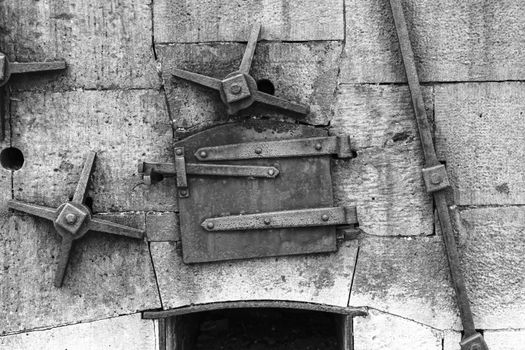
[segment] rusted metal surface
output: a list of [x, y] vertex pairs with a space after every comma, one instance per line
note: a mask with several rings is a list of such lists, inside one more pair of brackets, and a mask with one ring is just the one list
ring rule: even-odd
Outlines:
[[421, 142], [425, 159], [428, 178], [431, 186], [426, 188], [431, 190], [435, 184], [438, 188], [432, 192], [437, 210], [449, 265], [452, 282], [457, 298], [457, 302], [464, 331], [461, 346], [461, 350], [489, 350], [481, 334], [476, 331], [464, 280], [461, 270], [459, 256], [447, 203], [444, 187], [439, 188], [446, 178], [443, 174], [444, 168], [438, 161], [435, 150], [432, 136], [424, 104], [412, 48], [403, 9], [400, 0], [390, 0], [391, 7], [410, 90]]
[[366, 308], [360, 307], [340, 307], [328, 305], [291, 301], [253, 300], [255, 301], [235, 301], [212, 303], [198, 305], [194, 305], [167, 310], [145, 311], [141, 314], [144, 319], [163, 319], [169, 317], [207, 311], [243, 308], [278, 308], [304, 310], [316, 311], [333, 313], [343, 315], [348, 315], [353, 317], [358, 316], [368, 316]]
[[[274, 178], [279, 175], [279, 171], [276, 167], [268, 166], [229, 165], [221, 164], [208, 164], [186, 163], [186, 175], [211, 176], [239, 177], [268, 178]], [[156, 163], [142, 162], [139, 166], [139, 173], [143, 178], [146, 184], [150, 185], [161, 180], [164, 177], [169, 177], [176, 176], [175, 164], [171, 163]]]
[[441, 164], [435, 166], [429, 167], [422, 170], [423, 177], [425, 184], [427, 192], [433, 192], [441, 190], [450, 187], [450, 183], [448, 177], [445, 166]]
[[[260, 257], [336, 251], [335, 226], [291, 228], [284, 229], [280, 228], [244, 231], [209, 232], [200, 225], [207, 218], [234, 215], [281, 211], [333, 207], [333, 197], [329, 154], [314, 157], [282, 158], [223, 161], [216, 162], [227, 165], [244, 165], [273, 167], [279, 170], [279, 174], [276, 178], [204, 177], [188, 177], [188, 186], [191, 190], [191, 195], [187, 198], [179, 198], [180, 222], [184, 262], [189, 263]], [[322, 138], [327, 136], [325, 130], [303, 125], [263, 120], [252, 120], [244, 122], [222, 125], [203, 131], [177, 143], [177, 147], [184, 146], [187, 163], [199, 162], [195, 154], [198, 149], [232, 144], [245, 143], [249, 141], [261, 142], [305, 138]]]
[[229, 216], [225, 216], [214, 218], [209, 218], [203, 221], [201, 225], [205, 230], [211, 232], [224, 231], [269, 229], [303, 227], [312, 227], [357, 224], [357, 217], [355, 207], [333, 207], [331, 208], [322, 208], [295, 210], [290, 210], [275, 212], [268, 212], [253, 214]]
[[255, 102], [300, 114], [309, 114], [309, 107], [306, 105], [289, 101], [282, 98], [278, 97], [258, 91], [256, 82], [249, 74], [250, 69], [259, 35], [261, 27], [259, 23], [253, 25], [248, 42], [239, 70], [229, 74], [222, 80], [179, 69], [175, 69], [172, 74], [176, 77], [219, 91], [221, 99], [227, 108], [228, 114], [232, 115], [250, 106]]
[[176, 181], [179, 197], [186, 197], [189, 195], [188, 188], [186, 172], [186, 166], [184, 154], [184, 147], [175, 147], [174, 151], [175, 155], [175, 161]]
[[254, 159], [277, 158], [317, 156], [322, 155], [340, 154], [344, 157], [352, 156], [345, 150], [349, 149], [349, 140], [347, 136], [332, 136], [330, 137], [321, 137], [284, 140], [242, 143], [200, 148], [195, 152], [195, 157], [201, 161], [231, 160]]
[[142, 239], [144, 235], [144, 231], [97, 218], [92, 218], [89, 208], [83, 203], [86, 195], [88, 183], [93, 169], [96, 153], [90, 151], [83, 168], [72, 201], [63, 204], [56, 209], [22, 202], [15, 200], [8, 201], [8, 207], [12, 209], [20, 211], [52, 221], [56, 230], [61, 235], [62, 240], [58, 265], [55, 274], [54, 284], [57, 288], [62, 286], [63, 280], [67, 266], [73, 241], [83, 237], [89, 230], [125, 236], [133, 238]]

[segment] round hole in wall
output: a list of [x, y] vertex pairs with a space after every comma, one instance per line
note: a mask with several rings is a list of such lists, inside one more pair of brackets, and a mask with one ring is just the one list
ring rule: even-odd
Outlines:
[[13, 147], [9, 147], [4, 149], [0, 152], [0, 163], [3, 168], [10, 170], [19, 170], [23, 166], [24, 162], [24, 156], [22, 152], [17, 148]]
[[257, 80], [257, 89], [262, 92], [272, 95], [274, 95], [275, 91], [275, 87], [273, 83], [270, 80], [266, 79], [259, 79], [261, 80]]

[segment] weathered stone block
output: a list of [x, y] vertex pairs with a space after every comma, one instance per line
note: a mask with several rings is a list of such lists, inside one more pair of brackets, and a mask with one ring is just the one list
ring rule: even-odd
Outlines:
[[[519, 350], [523, 349], [523, 345], [525, 342], [525, 330], [503, 329], [497, 329], [495, 330], [485, 330], [483, 333], [484, 338], [487, 345], [490, 350]], [[459, 332], [445, 331], [443, 350], [455, 350], [459, 349], [459, 343], [461, 339], [461, 335]]]
[[345, 242], [337, 253], [257, 259], [221, 262], [210, 264], [184, 264], [180, 255], [177, 251], [174, 242], [151, 242], [151, 250], [164, 308], [168, 309], [195, 304], [242, 300], [276, 300], [299, 301], [346, 307], [357, 250], [357, 242]]
[[451, 285], [446, 257], [441, 237], [395, 238], [365, 236], [361, 241], [352, 290], [349, 302], [349, 306], [367, 306], [417, 322], [438, 329], [459, 329], [459, 317], [455, 301], [455, 296]]
[[525, 330], [510, 330], [494, 330], [496, 331], [489, 330], [484, 332], [484, 337], [489, 349], [494, 350], [519, 350], [523, 349], [525, 342]]
[[525, 250], [525, 207], [502, 207], [498, 208], [482, 208], [460, 211], [461, 216], [459, 243], [460, 257], [476, 326], [481, 329], [502, 329], [506, 328], [519, 329], [525, 328], [525, 262], [522, 255]]
[[174, 179], [168, 179], [153, 186], [144, 185], [137, 171], [138, 163], [142, 161], [172, 161], [172, 129], [166, 110], [164, 97], [160, 92], [149, 90], [133, 90], [129, 91], [97, 91], [46, 93], [16, 93], [17, 102], [12, 105], [13, 144], [22, 150], [26, 160], [23, 168], [14, 173], [14, 190], [16, 199], [56, 207], [67, 200], [73, 193], [87, 153], [92, 150], [98, 152], [89, 196], [93, 198], [93, 212], [149, 210], [174, 210], [176, 206]]
[[28, 61], [65, 60], [68, 67], [65, 73], [34, 74], [14, 78], [16, 89], [52, 89], [61, 90], [69, 88], [149, 88], [161, 85], [157, 75], [152, 45], [152, 29], [150, 0], [134, 0], [125, 2], [114, 0], [60, 0], [54, 1], [10, 0], [1, 2], [0, 42], [3, 50], [11, 60]]
[[523, 111], [525, 107], [525, 83], [468, 83], [440, 85], [435, 87], [435, 103], [436, 143], [439, 155], [442, 159], [446, 159], [448, 172], [454, 187], [456, 205], [525, 204], [525, 117]]
[[180, 235], [179, 218], [177, 213], [171, 212], [148, 212], [145, 217], [146, 221], [146, 233], [148, 241], [180, 241]]
[[[338, 67], [342, 46], [340, 42], [330, 41], [328, 42], [300, 43], [261, 43], [257, 47], [252, 65], [251, 74], [256, 80], [265, 79], [270, 80], [275, 88], [275, 95], [291, 101], [309, 104], [311, 111], [305, 120], [309, 123], [317, 125], [327, 125], [332, 116], [337, 83]], [[216, 91], [172, 77], [173, 68], [184, 69], [221, 79], [239, 67], [246, 45], [235, 43], [222, 43], [220, 44], [191, 44], [157, 45], [157, 51], [168, 96], [169, 105], [177, 127], [189, 128], [203, 123], [208, 125], [226, 118], [226, 111]], [[281, 116], [290, 114], [279, 109], [255, 105], [246, 111], [240, 112], [240, 115], [248, 115]]]
[[163, 0], [153, 1], [153, 13], [156, 43], [187, 43], [221, 41], [246, 41], [249, 35], [251, 26], [254, 22], [260, 22], [262, 26], [261, 39], [270, 40], [297, 41], [324, 40], [342, 40], [344, 36], [344, 12], [342, 0], [330, 0], [322, 2], [307, 0], [294, 1], [276, 0], [261, 2], [248, 2], [240, 0], [225, 1], [208, 0], [202, 1], [194, 0], [182, 2]]
[[88, 232], [85, 237], [75, 242], [66, 272], [62, 288], [55, 288], [53, 282], [60, 245], [60, 238], [50, 222], [17, 213], [10, 216], [0, 229], [0, 259], [3, 267], [0, 274], [0, 294], [2, 295], [0, 327], [3, 333], [13, 333], [31, 329], [61, 325], [136, 312], [141, 310], [161, 307], [147, 245], [145, 241], [107, 234]]
[[365, 317], [358, 317], [354, 318], [354, 349], [357, 350], [401, 350], [414, 349], [437, 350], [442, 350], [442, 332], [436, 330], [413, 321], [374, 310], [369, 310], [369, 315]]
[[[339, 92], [337, 113], [331, 123], [331, 133], [336, 134], [346, 134], [350, 136], [352, 148], [357, 151], [357, 157], [349, 161], [336, 161], [334, 169], [334, 188], [337, 201], [345, 205], [356, 205], [358, 209], [358, 217], [361, 229], [367, 233], [375, 235], [428, 235], [433, 233], [432, 200], [425, 190], [421, 170], [424, 163], [408, 87], [395, 86], [342, 85]], [[426, 106], [432, 106], [432, 89], [424, 89]], [[427, 112], [432, 116], [432, 109]]]
[[141, 319], [140, 313], [135, 315], [123, 316], [114, 318], [50, 329], [0, 337], [0, 349], [5, 350], [25, 350], [37, 348], [43, 350], [54, 350], [58, 349], [79, 350], [109, 349], [120, 350], [157, 350], [154, 321]]
[[[524, 73], [525, 52], [521, 48], [525, 45], [525, 40], [522, 34], [525, 30], [525, 8], [520, 0], [510, 0], [486, 2], [471, 0], [458, 2], [454, 0], [406, 0], [402, 1], [420, 77], [423, 81], [464, 81], [517, 80], [523, 79]], [[406, 80], [390, 6], [388, 1], [378, 0], [365, 1], [359, 0], [346, 1], [346, 58], [342, 62], [342, 81], [363, 83], [402, 82]]]

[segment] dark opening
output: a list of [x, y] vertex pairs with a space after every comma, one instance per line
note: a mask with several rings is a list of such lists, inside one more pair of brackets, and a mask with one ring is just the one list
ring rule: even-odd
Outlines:
[[312, 350], [334, 350], [341, 349], [338, 329], [340, 322], [341, 315], [325, 312], [286, 309], [262, 308], [247, 308], [245, 309], [228, 309], [193, 313], [174, 317], [176, 338], [180, 341], [178, 349], [189, 350]]
[[259, 79], [261, 80], [257, 80], [257, 89], [262, 92], [272, 95], [274, 95], [275, 91], [275, 87], [273, 83], [270, 80], [266, 79]]
[[0, 153], [0, 163], [3, 168], [10, 170], [19, 170], [23, 166], [24, 162], [24, 157], [22, 152], [18, 148], [12, 147], [3, 149]]

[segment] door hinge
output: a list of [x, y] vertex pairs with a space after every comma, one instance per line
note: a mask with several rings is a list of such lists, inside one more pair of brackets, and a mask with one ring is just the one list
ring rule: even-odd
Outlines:
[[239, 215], [215, 217], [205, 219], [201, 225], [204, 229], [211, 232], [222, 231], [252, 230], [303, 227], [308, 227], [331, 226], [357, 224], [356, 207], [330, 207], [328, 208], [319, 208], [281, 211]]
[[352, 152], [350, 146], [350, 141], [348, 136], [332, 136], [328, 137], [320, 137], [296, 139], [242, 143], [199, 148], [195, 153], [195, 157], [201, 161], [232, 160], [298, 157], [325, 155], [335, 154], [340, 158], [352, 158]]

